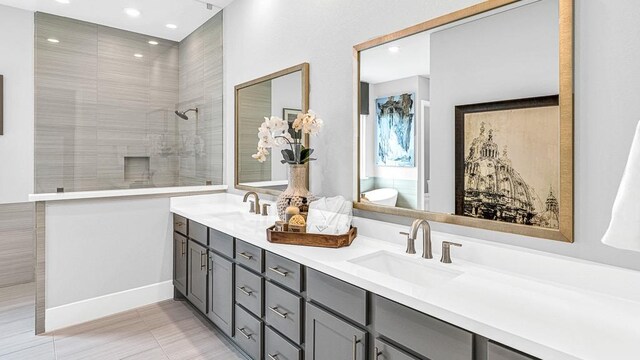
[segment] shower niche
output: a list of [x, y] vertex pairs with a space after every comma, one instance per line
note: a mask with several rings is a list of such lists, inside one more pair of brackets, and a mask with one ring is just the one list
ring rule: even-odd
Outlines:
[[150, 163], [150, 157], [146, 156], [132, 157], [126, 156], [128, 157], [124, 157], [124, 181], [128, 184], [130, 188], [142, 188], [151, 186]]

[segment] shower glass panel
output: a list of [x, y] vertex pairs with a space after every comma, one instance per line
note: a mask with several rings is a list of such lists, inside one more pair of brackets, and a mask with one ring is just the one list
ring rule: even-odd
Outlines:
[[[36, 83], [35, 193], [49, 193], [63, 187], [65, 192], [153, 187], [187, 186], [222, 183], [222, 15], [221, 11], [180, 42], [176, 42], [72, 19], [41, 13], [36, 14], [36, 48], [35, 61]], [[174, 113], [194, 108], [199, 110], [186, 113], [187, 121]]]

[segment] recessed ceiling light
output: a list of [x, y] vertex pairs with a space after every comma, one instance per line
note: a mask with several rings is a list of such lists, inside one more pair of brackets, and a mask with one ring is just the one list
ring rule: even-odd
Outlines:
[[147, 42], [151, 45], [158, 45], [159, 43], [157, 41], [151, 40]]
[[53, 43], [59, 43], [60, 41], [58, 39], [52, 38], [48, 38], [47, 41]]
[[177, 25], [169, 23], [165, 25], [167, 26], [166, 27], [170, 29], [176, 29], [177, 27]]
[[70, 0], [56, 0], [56, 2], [63, 4], [69, 4], [70, 2]]
[[143, 55], [139, 53], [135, 53], [137, 54], [134, 54], [134, 57], [138, 58], [142, 58], [143, 56]]
[[392, 46], [387, 49], [392, 53], [396, 53], [400, 51], [400, 48], [397, 46]]
[[125, 8], [124, 11], [128, 16], [133, 17], [137, 17], [141, 15], [140, 11], [134, 8]]

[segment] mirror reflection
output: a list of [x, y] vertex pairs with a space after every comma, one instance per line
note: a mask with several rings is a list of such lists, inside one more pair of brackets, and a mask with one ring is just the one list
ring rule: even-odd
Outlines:
[[258, 140], [258, 129], [267, 117], [276, 116], [287, 121], [291, 124], [304, 107], [302, 96], [303, 92], [303, 79], [302, 70], [290, 73], [255, 83], [238, 89], [236, 94], [237, 138], [238, 153], [237, 158], [237, 183], [242, 186], [281, 191], [287, 187], [287, 169], [286, 164], [281, 164], [282, 156], [270, 156], [262, 163], [251, 157], [256, 151]]
[[360, 138], [359, 201], [378, 205], [465, 216], [554, 229], [558, 228], [559, 157], [559, 5], [558, 0], [521, 1], [521, 2], [364, 50], [360, 52]]

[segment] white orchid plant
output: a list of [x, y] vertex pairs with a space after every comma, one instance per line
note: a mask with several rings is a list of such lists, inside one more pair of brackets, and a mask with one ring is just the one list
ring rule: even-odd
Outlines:
[[258, 136], [259, 140], [256, 154], [251, 156], [260, 162], [266, 161], [270, 148], [290, 147], [280, 150], [283, 157], [282, 164], [303, 164], [316, 159], [310, 157], [314, 150], [309, 148], [305, 148], [302, 142], [303, 134], [317, 135], [321, 130], [323, 126], [323, 120], [318, 118], [314, 112], [310, 110], [306, 113], [299, 113], [290, 127], [287, 121], [275, 116], [267, 117], [258, 130]]

